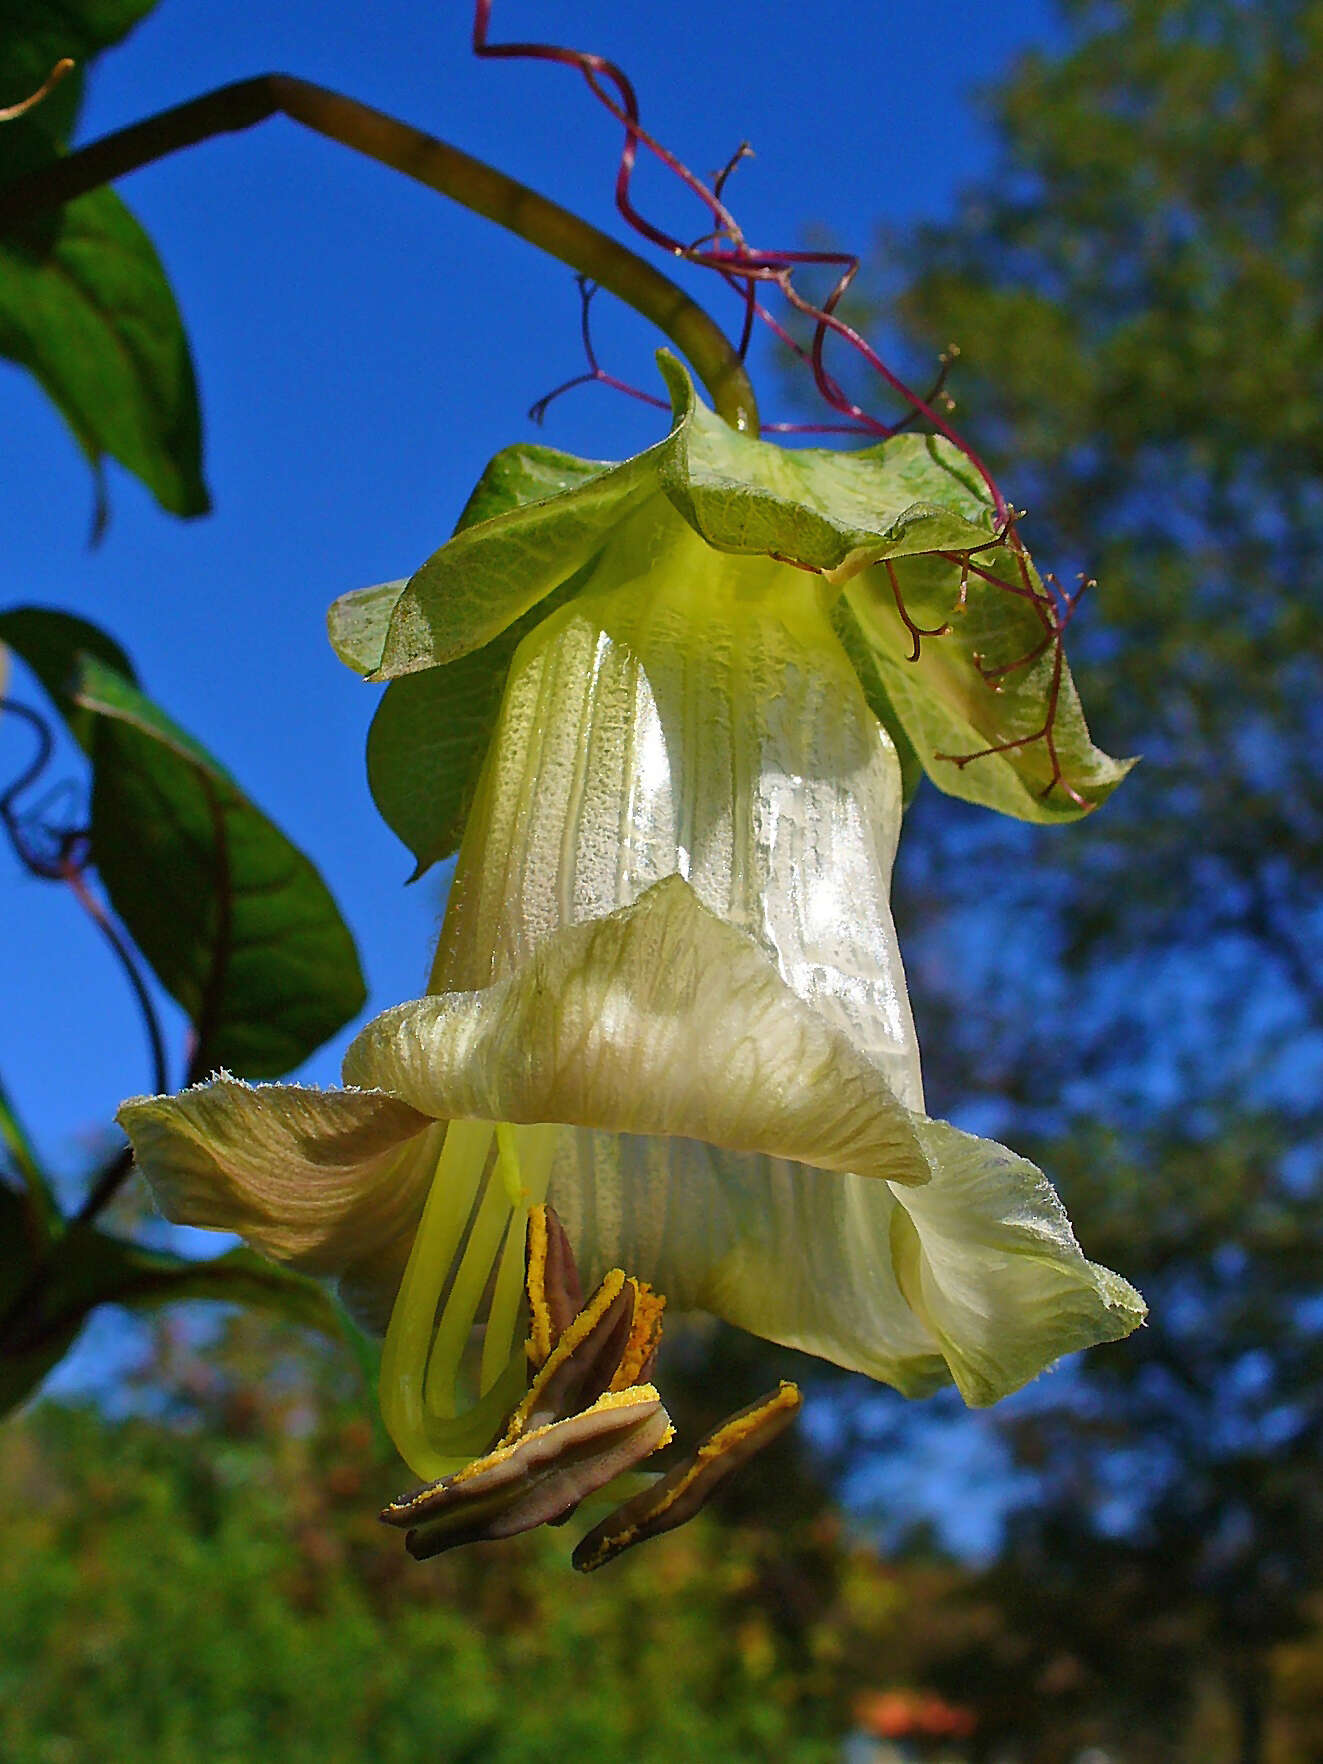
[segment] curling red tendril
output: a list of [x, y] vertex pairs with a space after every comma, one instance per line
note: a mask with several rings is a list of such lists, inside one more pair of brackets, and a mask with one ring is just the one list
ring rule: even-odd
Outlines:
[[[29, 763], [0, 795], [0, 826], [21, 866], [34, 878], [65, 883], [111, 949], [133, 993], [148, 1040], [155, 1089], [159, 1092], [170, 1089], [163, 1031], [144, 976], [128, 940], [91, 889], [86, 876], [94, 861], [90, 829], [75, 811], [75, 790], [59, 784], [25, 812], [18, 808], [19, 799], [40, 783], [54, 757], [55, 745], [48, 721], [29, 707], [10, 698], [0, 696], [0, 718], [7, 714], [26, 724], [37, 740], [37, 751]], [[91, 1210], [80, 1212], [79, 1218], [91, 1217], [127, 1173], [129, 1162], [118, 1158], [109, 1166], [104, 1194], [100, 1183], [93, 1192], [99, 1196]], [[65, 803], [70, 811], [62, 816], [54, 811]]]
[[[921, 417], [958, 449], [982, 479], [992, 503], [997, 530], [985, 549], [1006, 548], [1014, 557], [1019, 580], [1008, 580], [975, 563], [973, 553], [939, 553], [961, 568], [955, 612], [964, 611], [971, 575], [1031, 603], [1043, 629], [1042, 640], [1016, 660], [988, 669], [976, 654], [974, 662], [989, 689], [1000, 692], [1003, 680], [1052, 651], [1053, 661], [1043, 725], [1034, 733], [962, 755], [935, 756], [962, 769], [974, 760], [1042, 743], [1052, 768], [1043, 796], [1058, 786], [1081, 809], [1089, 805], [1064, 776], [1055, 742], [1055, 722], [1064, 668], [1064, 634], [1087, 582], [1071, 596], [1050, 576], [1048, 591], [1035, 588], [1016, 526], [1017, 517], [982, 458], [934, 406], [943, 391], [954, 348], [942, 356], [940, 373], [923, 397], [893, 372], [856, 330], [837, 315], [837, 307], [858, 273], [859, 258], [850, 253], [756, 249], [750, 246], [722, 195], [728, 178], [750, 149], [744, 142], [709, 186], [641, 126], [638, 99], [631, 81], [617, 64], [595, 53], [531, 42], [492, 43], [488, 37], [493, 0], [475, 0], [473, 50], [480, 58], [541, 60], [577, 69], [593, 94], [626, 131], [613, 190], [617, 211], [634, 231], [670, 256], [716, 272], [739, 295], [744, 309], [738, 351], [745, 357], [757, 319], [810, 366], [818, 394], [845, 423], [808, 425], [813, 432], [853, 433], [888, 438]], [[646, 149], [700, 201], [712, 225], [688, 244], [651, 222], [634, 204], [630, 189], [640, 146]], [[847, 343], [910, 409], [898, 422], [886, 423], [849, 397], [825, 364], [825, 346], [830, 334]], [[591, 288], [585, 288], [582, 325], [588, 370], [540, 400], [533, 413], [539, 421], [550, 400], [572, 386], [596, 380], [654, 402], [605, 373], [598, 363], [587, 327]], [[806, 349], [759, 297], [759, 285], [775, 287], [791, 309], [812, 322], [812, 340]], [[911, 661], [918, 661], [923, 637], [939, 638], [951, 632], [950, 623], [928, 630], [917, 625], [907, 610], [894, 568], [886, 567], [898, 614], [912, 641]], [[827, 298], [817, 305], [795, 287], [794, 272], [801, 266], [835, 267], [840, 273]]]
[[[905, 422], [921, 415], [960, 450], [986, 483], [999, 523], [1006, 520], [1010, 508], [985, 463], [938, 411], [887, 367], [858, 332], [834, 314], [836, 307], [859, 271], [858, 256], [840, 252], [764, 251], [751, 247], [720, 193], [728, 177], [748, 149], [743, 143], [711, 188], [641, 126], [639, 105], [632, 83], [616, 64], [598, 54], [540, 43], [491, 43], [488, 35], [493, 0], [476, 0], [472, 47], [479, 57], [541, 60], [578, 69], [592, 92], [624, 128], [625, 136], [615, 180], [615, 204], [626, 224], [659, 249], [699, 267], [712, 269], [740, 294], [746, 310], [738, 349], [742, 357], [747, 351], [755, 318], [761, 317], [779, 337], [810, 362], [819, 393], [833, 410], [850, 419], [856, 432], [885, 437], [895, 433], [898, 425], [885, 423], [851, 400], [826, 368], [823, 354], [827, 335], [832, 332], [848, 342], [911, 408]], [[640, 144], [664, 164], [707, 209], [714, 226], [689, 245], [652, 223], [632, 202], [631, 186]], [[758, 284], [774, 284], [791, 307], [814, 323], [813, 342], [807, 351], [789, 338], [777, 319], [758, 301]], [[792, 281], [795, 266], [837, 267], [842, 272], [827, 299], [820, 306], [801, 294]]]

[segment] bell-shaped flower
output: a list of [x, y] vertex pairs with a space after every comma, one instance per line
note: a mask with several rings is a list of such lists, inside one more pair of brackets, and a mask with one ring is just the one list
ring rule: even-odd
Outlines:
[[1127, 1333], [1143, 1318], [1142, 1300], [1122, 1279], [1085, 1259], [1042, 1172], [1005, 1148], [929, 1118], [888, 891], [903, 807], [901, 750], [945, 787], [1022, 815], [1066, 819], [1106, 794], [1125, 769], [1093, 748], [1060, 655], [1042, 645], [1035, 576], [953, 448], [909, 435], [853, 455], [783, 451], [724, 430], [670, 367], [677, 421], [667, 441], [617, 468], [519, 448], [492, 463], [457, 535], [410, 581], [351, 597], [332, 614], [336, 647], [364, 672], [393, 677], [369, 745], [376, 798], [424, 865], [461, 847], [428, 996], [376, 1017], [347, 1051], [341, 1091], [214, 1080], [177, 1096], [132, 1100], [119, 1116], [168, 1217], [237, 1232], [273, 1258], [338, 1278], [346, 1300], [370, 1325], [385, 1326], [381, 1408], [403, 1456], [422, 1478], [446, 1477], [488, 1446], [524, 1393], [524, 1220], [534, 1203], [553, 1203], [590, 1280], [619, 1267], [689, 1307], [922, 1395], [953, 1379], [970, 1404], [995, 1402], [1064, 1353]]

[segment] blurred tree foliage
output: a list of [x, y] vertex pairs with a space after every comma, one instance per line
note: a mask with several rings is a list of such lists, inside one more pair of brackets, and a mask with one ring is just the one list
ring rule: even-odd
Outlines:
[[[365, 1418], [360, 1375], [341, 1346], [248, 1311], [204, 1341], [191, 1320], [159, 1323], [127, 1417], [45, 1403], [0, 1430], [0, 1754], [7, 1764], [92, 1764], [144, 1756], [165, 1764], [357, 1764], [366, 1757], [388, 1764], [584, 1764], [719, 1759], [831, 1764], [842, 1736], [868, 1707], [920, 1711], [937, 1695], [974, 1725], [970, 1739], [920, 1756], [1058, 1764], [1125, 1731], [1124, 1764], [1226, 1764], [1233, 1755], [1227, 1698], [1206, 1670], [1170, 1713], [1164, 1745], [1132, 1713], [1137, 1694], [1159, 1694], [1174, 1654], [1189, 1646], [1188, 1615], [1117, 1648], [1122, 1613], [1144, 1581], [1100, 1560], [1087, 1624], [1069, 1575], [1002, 1564], [982, 1574], [944, 1558], [920, 1535], [890, 1562], [845, 1529], [819, 1497], [796, 1512], [759, 1510], [737, 1483], [712, 1513], [585, 1580], [568, 1571], [566, 1535], [548, 1531], [415, 1564], [374, 1514], [402, 1474], [392, 1451]], [[1323, 1697], [1323, 1607], [1315, 1606], [1307, 1629], [1268, 1661], [1280, 1688], [1271, 1764], [1295, 1764], [1316, 1754]], [[784, 1439], [748, 1474], [765, 1495], [786, 1472], [793, 1446]]]
[[511, 1764], [713, 1758], [815, 1764], [834, 1758], [862, 1639], [895, 1630], [906, 1602], [867, 1552], [843, 1544], [830, 1518], [728, 1525], [705, 1520], [586, 1580], [571, 1574], [566, 1533], [549, 1532], [416, 1565], [374, 1514], [404, 1472], [364, 1419], [362, 1384], [341, 1348], [246, 1313], [200, 1355], [177, 1326], [161, 1328], [141, 1396], [156, 1411], [113, 1423], [97, 1410], [43, 1406], [0, 1433], [0, 1755], [10, 1764], [148, 1757], [162, 1764], [267, 1764], [416, 1764], [417, 1760]]
[[1081, 1682], [1120, 1688], [1110, 1734], [1128, 1757], [1166, 1757], [1210, 1670], [1237, 1709], [1238, 1756], [1249, 1764], [1265, 1755], [1272, 1648], [1305, 1625], [1321, 1584], [1319, 1505], [1323, 1391], [1319, 1129], [1323, 1119], [1323, 648], [1323, 429], [1323, 6], [1316, 0], [1067, 0], [1061, 49], [1024, 58], [992, 101], [1002, 163], [947, 225], [883, 244], [862, 298], [918, 358], [958, 340], [957, 420], [994, 462], [1038, 556], [1101, 578], [1073, 635], [1072, 660], [1106, 746], [1145, 757], [1122, 791], [1067, 840], [968, 814], [923, 792], [906, 831], [898, 905], [935, 1111], [964, 1104], [1055, 1173], [1088, 1251], [1135, 1279], [1152, 1305], [1151, 1325], [1128, 1343], [1096, 1351], [1015, 1407], [1007, 1433], [1037, 1489], [1013, 1527], [1000, 1582], [1077, 1661]]

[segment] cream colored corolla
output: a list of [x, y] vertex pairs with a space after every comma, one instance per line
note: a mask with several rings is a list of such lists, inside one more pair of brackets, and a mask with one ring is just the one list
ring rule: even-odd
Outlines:
[[1010, 1150], [925, 1116], [916, 1040], [888, 896], [903, 804], [897, 749], [870, 705], [832, 609], [851, 583], [857, 627], [879, 614], [878, 563], [855, 543], [850, 572], [783, 560], [766, 520], [738, 550], [712, 545], [665, 484], [629, 494], [583, 556], [569, 557], [577, 588], [525, 634], [512, 659], [466, 827], [428, 996], [383, 1012], [348, 1049], [342, 1091], [241, 1084], [222, 1075], [181, 1095], [126, 1102], [119, 1117], [167, 1217], [236, 1232], [273, 1258], [338, 1279], [347, 1302], [373, 1328], [388, 1325], [380, 1385], [383, 1414], [402, 1454], [421, 1478], [443, 1476], [486, 1445], [523, 1390], [524, 1221], [530, 1205], [549, 1198], [590, 1277], [619, 1265], [666, 1294], [673, 1309], [696, 1308], [922, 1396], [952, 1379], [970, 1404], [992, 1403], [1064, 1353], [1129, 1332], [1143, 1316], [1142, 1300], [1121, 1278], [1086, 1260], [1044, 1175]]

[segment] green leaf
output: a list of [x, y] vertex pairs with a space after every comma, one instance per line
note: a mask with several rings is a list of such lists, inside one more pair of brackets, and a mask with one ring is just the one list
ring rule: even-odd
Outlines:
[[39, 105], [11, 123], [0, 124], [0, 139], [5, 177], [13, 177], [66, 148], [80, 106], [86, 62], [121, 40], [154, 7], [158, 0], [60, 0], [55, 4], [32, 4], [32, 0], [0, 0], [0, 107], [23, 101], [41, 88], [57, 61], [68, 56], [78, 64]]
[[26, 663], [60, 711], [77, 741], [88, 752], [95, 720], [75, 703], [72, 695], [83, 655], [90, 655], [115, 670], [133, 685], [137, 677], [127, 655], [109, 635], [94, 625], [60, 609], [22, 606], [0, 613], [0, 642], [8, 645]]
[[201, 474], [201, 429], [193, 367], [176, 303], [151, 241], [113, 190], [100, 188], [7, 233], [0, 243], [0, 353], [31, 371], [63, 415], [83, 451], [95, 467], [107, 453], [139, 477], [167, 511], [186, 517], [205, 513], [211, 504]]
[[194, 1070], [221, 1065], [248, 1077], [275, 1076], [300, 1063], [363, 1005], [365, 991], [352, 939], [316, 869], [242, 792], [216, 761], [118, 672], [91, 658], [85, 660], [75, 696], [78, 706], [94, 715], [92, 837], [95, 862], [110, 900], [159, 978], [194, 1023], [198, 1043]]
[[5, 1160], [24, 1187], [22, 1227], [35, 1245], [45, 1244], [59, 1227], [62, 1217], [54, 1188], [15, 1110], [2, 1081], [0, 1081], [0, 1145], [5, 1155]]
[[22, 1348], [13, 1341], [13, 1331], [26, 1324], [32, 1308], [25, 1300], [34, 1268], [44, 1246], [32, 1236], [29, 1214], [22, 1198], [5, 1182], [0, 1179], [0, 1416], [6, 1413], [24, 1399], [59, 1360], [72, 1341], [77, 1325], [51, 1340]]
[[[109, 454], [139, 476], [166, 510], [182, 515], [202, 514], [210, 506], [201, 474], [200, 424], [192, 365], [175, 302], [152, 244], [115, 192], [103, 188], [8, 230], [0, 242], [0, 353], [32, 372], [64, 417], [98, 478], [98, 523], [102, 517], [101, 460]], [[56, 5], [34, 6], [23, 0], [0, 0], [0, 104], [14, 103], [38, 90], [59, 58], [70, 55], [79, 66], [22, 118], [0, 125], [0, 163], [8, 181], [66, 151], [81, 100], [85, 67], [98, 53], [121, 40], [156, 0], [60, 0]]]
[[94, 1256], [85, 1250], [80, 1258], [84, 1267], [94, 1259], [101, 1277], [118, 1266], [118, 1284], [113, 1292], [102, 1291], [94, 1302], [114, 1301], [137, 1309], [186, 1300], [210, 1300], [273, 1310], [302, 1325], [333, 1335], [340, 1332], [340, 1310], [319, 1282], [273, 1264], [247, 1248], [238, 1247], [208, 1260], [196, 1261], [153, 1250], [99, 1232], [94, 1234]]

